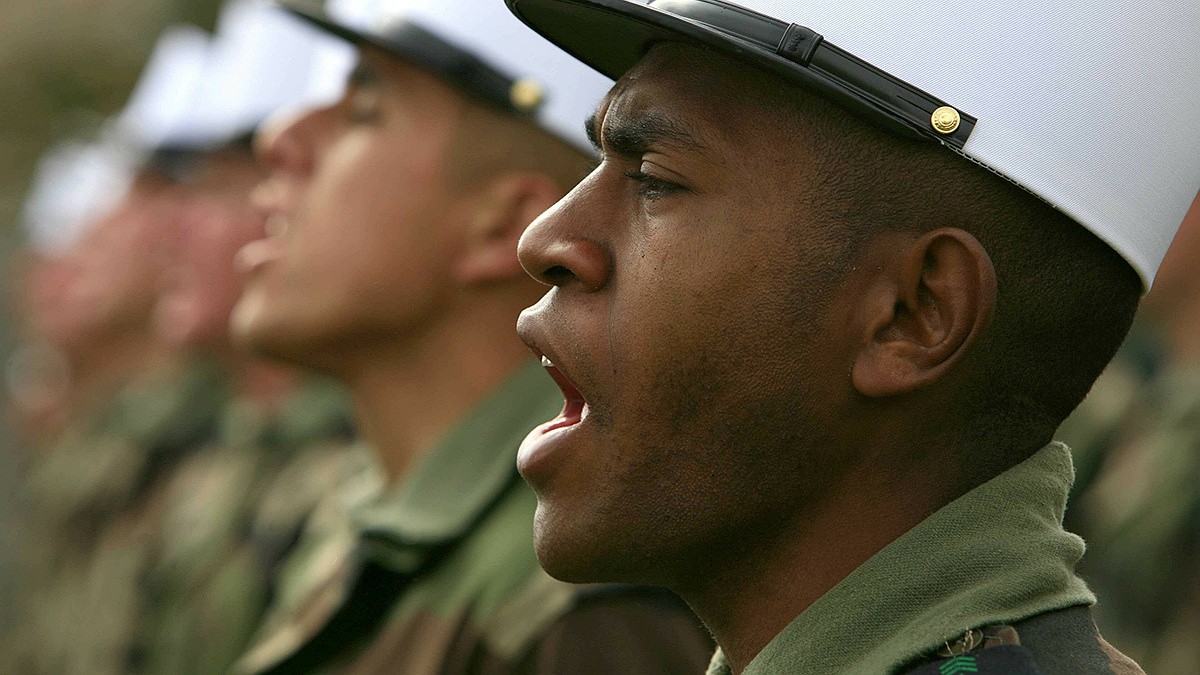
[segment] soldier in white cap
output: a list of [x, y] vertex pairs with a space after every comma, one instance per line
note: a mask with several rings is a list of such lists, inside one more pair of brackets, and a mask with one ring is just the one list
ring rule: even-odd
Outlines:
[[1096, 599], [1073, 570], [1085, 546], [1060, 526], [1072, 472], [1069, 451], [1051, 436], [1116, 350], [1200, 182], [1200, 77], [1194, 41], [1200, 27], [1196, 3], [1095, 2], [813, 3], [794, 0], [506, 0], [517, 17], [617, 82], [586, 126], [604, 157], [598, 169], [526, 231], [518, 249], [525, 269], [552, 288], [519, 322], [520, 335], [538, 352], [568, 401], [561, 416], [531, 432], [517, 461], [539, 497], [535, 536], [541, 564], [561, 580], [644, 582], [674, 589], [695, 609], [720, 644], [709, 673], [1132, 673], [1140, 670], [1097, 635], [1089, 610]]
[[[264, 608], [273, 567], [292, 542], [313, 503], [361, 453], [351, 453], [346, 405], [339, 392], [303, 385], [296, 373], [244, 357], [227, 339], [229, 312], [240, 291], [232, 258], [238, 247], [262, 233], [262, 220], [249, 206], [248, 192], [262, 177], [248, 146], [254, 126], [282, 107], [309, 103], [331, 95], [326, 69], [349, 71], [352, 49], [262, 0], [236, 0], [224, 8], [215, 38], [191, 27], [165, 33], [128, 106], [109, 128], [105, 145], [136, 156], [129, 169], [137, 174], [112, 214], [94, 230], [114, 234], [80, 240], [87, 260], [103, 245], [103, 282], [87, 284], [75, 305], [105, 317], [131, 304], [118, 318], [168, 355], [170, 360], [144, 376], [135, 359], [109, 359], [108, 368], [127, 371], [125, 387], [105, 398], [99, 414], [81, 419], [31, 472], [32, 513], [28, 548], [35, 559], [27, 577], [29, 602], [11, 662], [13, 672], [225, 672], [244, 647]], [[152, 187], [170, 198], [168, 213], [142, 195]], [[133, 354], [146, 360], [155, 355], [144, 349]]]
[[[19, 258], [15, 303], [22, 343], [9, 360], [5, 373], [12, 422], [24, 448], [35, 453], [44, 451], [71, 421], [89, 416], [122, 385], [161, 364], [167, 348], [149, 331], [149, 316], [154, 300], [154, 282], [160, 273], [173, 226], [173, 198], [165, 188], [169, 182], [150, 172], [138, 177], [132, 153], [113, 143], [70, 140], [53, 147], [40, 162], [25, 205], [23, 222], [28, 236]], [[133, 248], [140, 248], [143, 255], [131, 260]]]
[[[25, 404], [30, 465], [26, 487], [28, 506], [20, 549], [23, 560], [18, 608], [20, 619], [3, 651], [3, 669], [15, 672], [113, 671], [123, 668], [121, 656], [112, 656], [113, 637], [131, 625], [124, 611], [136, 582], [124, 579], [114, 556], [103, 556], [105, 530], [128, 513], [148, 467], [204, 434], [205, 424], [182, 423], [203, 420], [213, 407], [202, 405], [207, 387], [179, 387], [177, 391], [197, 396], [163, 397], [159, 382], [175, 379], [184, 359], [153, 330], [152, 315], [169, 248], [177, 235], [179, 196], [173, 180], [145, 162], [142, 150], [109, 125], [98, 140], [65, 142], [43, 160], [25, 209], [32, 263], [22, 291], [30, 347], [18, 352], [5, 375], [16, 392], [23, 381], [42, 381]], [[146, 83], [165, 76], [185, 87], [204, 59], [208, 36], [198, 29], [178, 26], [165, 32], [128, 107], [147, 123], [167, 118], [169, 106], [151, 106]], [[187, 409], [183, 418], [167, 413], [172, 428], [165, 431], [154, 424], [161, 411]], [[155, 389], [155, 401], [168, 402], [149, 410], [137, 403], [146, 389]], [[102, 611], [106, 621], [91, 620]]]
[[182, 108], [186, 112], [162, 133], [152, 159], [178, 177], [180, 198], [179, 234], [160, 288], [155, 315], [156, 327], [168, 342], [214, 372], [223, 389], [212, 437], [178, 458], [155, 478], [155, 496], [138, 515], [151, 551], [142, 567], [136, 649], [140, 668], [150, 672], [224, 672], [245, 647], [266, 605], [273, 570], [296, 538], [314, 503], [345, 476], [371, 470], [370, 458], [352, 443], [347, 404], [342, 389], [286, 366], [249, 355], [229, 340], [229, 315], [241, 291], [241, 277], [233, 261], [238, 248], [263, 234], [263, 218], [249, 205], [250, 190], [265, 176], [251, 153], [250, 140], [257, 124], [280, 110], [320, 104], [334, 98], [353, 62], [353, 49], [263, 0], [236, 0], [224, 6], [203, 72]]
[[360, 60], [341, 101], [300, 116], [269, 124], [259, 137], [260, 155], [272, 172], [255, 197], [268, 216], [268, 237], [242, 249], [249, 280], [234, 314], [234, 331], [255, 350], [333, 375], [350, 388], [359, 430], [386, 470], [383, 485], [357, 485], [316, 514], [299, 552], [284, 568], [274, 610], [238, 668], [255, 673], [334, 672], [433, 674], [698, 672], [707, 660], [711, 644], [693, 615], [668, 592], [619, 586], [580, 588], [551, 579], [537, 566], [530, 527], [537, 500], [515, 473], [515, 451], [530, 426], [562, 405], [556, 390], [512, 331], [518, 312], [542, 292], [517, 264], [516, 243], [525, 226], [587, 174], [592, 158], [578, 119], [594, 106], [611, 82], [567, 57], [514, 19], [501, 4], [461, 0], [423, 0], [408, 2], [283, 3], [285, 7], [359, 46]]

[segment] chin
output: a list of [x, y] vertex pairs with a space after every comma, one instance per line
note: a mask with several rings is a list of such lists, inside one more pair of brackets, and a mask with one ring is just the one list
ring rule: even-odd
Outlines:
[[231, 334], [236, 345], [260, 357], [336, 378], [343, 376], [343, 351], [335, 335], [323, 330], [312, 330], [313, 325], [307, 322], [289, 321], [262, 313], [245, 315], [235, 311], [231, 325]]
[[651, 540], [636, 541], [632, 531], [624, 527], [608, 527], [603, 524], [587, 523], [577, 517], [564, 520], [550, 515], [543, 506], [539, 505], [534, 525], [535, 549], [539, 563], [550, 576], [568, 583], [620, 583], [670, 586], [667, 566], [663, 564], [663, 557], [654, 553], [650, 547]]
[[251, 296], [247, 296], [235, 306], [230, 318], [230, 333], [233, 340], [237, 345], [260, 356], [292, 361], [296, 332], [287, 330], [280, 320], [273, 320], [263, 303]]

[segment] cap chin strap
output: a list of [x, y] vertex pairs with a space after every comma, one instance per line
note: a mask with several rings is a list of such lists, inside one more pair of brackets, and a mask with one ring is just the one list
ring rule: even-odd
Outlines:
[[650, 0], [648, 7], [725, 34], [748, 44], [750, 48], [787, 59], [809, 75], [806, 79], [815, 89], [830, 96], [859, 115], [898, 133], [934, 140], [961, 150], [975, 125], [975, 118], [892, 75], [823, 40], [822, 36], [811, 29], [782, 21], [720, 0]]

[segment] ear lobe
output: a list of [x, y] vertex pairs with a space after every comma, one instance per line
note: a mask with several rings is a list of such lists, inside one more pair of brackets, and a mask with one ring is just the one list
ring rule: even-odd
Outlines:
[[517, 246], [521, 236], [529, 224], [558, 200], [564, 192], [551, 177], [533, 172], [511, 172], [495, 176], [485, 184], [468, 218], [463, 247], [454, 267], [456, 279], [465, 286], [528, 278], [517, 257]]
[[859, 393], [872, 397], [892, 396], [910, 392], [937, 382], [966, 357], [992, 318], [995, 308], [996, 284], [994, 267], [982, 245], [968, 232], [955, 228], [943, 228], [925, 234], [908, 246], [894, 266], [884, 267], [863, 309], [867, 334], [852, 367], [852, 384]]

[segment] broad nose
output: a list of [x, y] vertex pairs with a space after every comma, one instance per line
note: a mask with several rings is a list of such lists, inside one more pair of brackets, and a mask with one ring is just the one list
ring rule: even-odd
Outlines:
[[589, 187], [590, 177], [583, 182], [537, 219], [526, 230], [518, 243], [518, 259], [528, 274], [544, 284], [564, 288], [576, 287], [585, 292], [595, 292], [604, 288], [611, 278], [613, 267], [611, 252], [599, 228], [589, 227], [589, 223], [596, 223], [600, 212], [596, 211], [595, 191]]

